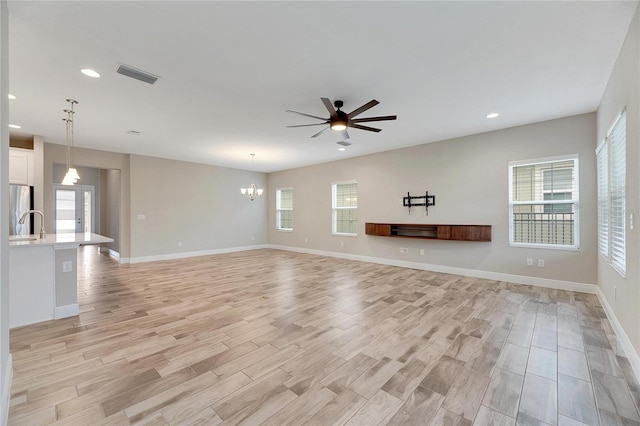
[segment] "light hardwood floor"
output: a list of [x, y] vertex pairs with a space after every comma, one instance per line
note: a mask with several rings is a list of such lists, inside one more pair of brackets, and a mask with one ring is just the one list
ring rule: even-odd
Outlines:
[[587, 425], [639, 425], [640, 386], [595, 295], [585, 294], [274, 250], [263, 250], [123, 266], [87, 247], [79, 255], [79, 299], [81, 314], [77, 317], [42, 323], [10, 331], [14, 371], [9, 422], [13, 425], [62, 424], [136, 424], [401, 425]]

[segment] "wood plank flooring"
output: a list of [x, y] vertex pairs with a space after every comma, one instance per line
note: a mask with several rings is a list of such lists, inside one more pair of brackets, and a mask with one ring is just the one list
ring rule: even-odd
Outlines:
[[9, 419], [10, 425], [197, 425], [378, 425], [640, 425], [640, 387], [596, 296], [592, 295], [274, 250], [262, 250], [123, 266], [89, 246], [79, 254], [79, 316], [13, 329], [10, 339], [14, 370]]

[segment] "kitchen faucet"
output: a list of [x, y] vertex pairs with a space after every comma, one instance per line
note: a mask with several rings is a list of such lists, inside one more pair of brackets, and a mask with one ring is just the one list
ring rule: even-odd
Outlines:
[[28, 214], [32, 213], [36, 213], [40, 215], [41, 219], [41, 226], [40, 233], [39, 235], [40, 239], [45, 239], [46, 235], [44, 227], [44, 216], [42, 212], [38, 210], [29, 210], [23, 214], [18, 223], [23, 225]]

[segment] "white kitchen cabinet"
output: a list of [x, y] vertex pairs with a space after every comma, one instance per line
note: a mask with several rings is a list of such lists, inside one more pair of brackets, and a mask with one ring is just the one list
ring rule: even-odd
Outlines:
[[34, 185], [34, 152], [31, 150], [16, 148], [9, 148], [9, 183], [13, 184]]

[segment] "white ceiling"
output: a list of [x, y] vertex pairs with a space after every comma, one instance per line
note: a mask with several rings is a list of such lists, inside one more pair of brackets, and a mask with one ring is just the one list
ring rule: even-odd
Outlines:
[[[352, 2], [88, 1], [9, 1], [10, 33], [10, 92], [18, 98], [10, 102], [10, 122], [22, 126], [17, 135], [43, 135], [46, 142], [65, 143], [64, 110], [66, 97], [78, 99], [75, 128], [76, 146], [250, 169], [250, 153], [256, 153], [254, 171], [271, 172], [583, 113], [596, 110], [636, 8], [637, 1], [471, 2]], [[379, 133], [350, 130], [352, 145], [344, 152], [337, 151], [340, 134], [330, 131], [313, 140], [309, 137], [323, 127], [288, 128], [284, 126], [317, 122], [284, 111], [288, 109], [328, 117], [319, 97], [343, 100], [347, 113], [374, 98], [382, 103], [360, 116], [395, 115], [399, 120], [370, 123], [384, 130]], [[115, 73], [120, 62], [162, 76], [154, 86]], [[93, 68], [103, 75], [94, 80], [79, 73], [80, 68]], [[501, 115], [491, 121], [484, 116], [496, 110]], [[128, 130], [141, 131], [140, 136], [127, 135]]]

